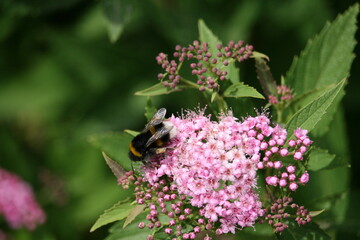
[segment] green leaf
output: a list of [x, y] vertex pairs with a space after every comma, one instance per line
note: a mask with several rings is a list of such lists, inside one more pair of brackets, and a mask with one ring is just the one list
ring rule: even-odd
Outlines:
[[340, 106], [335, 113], [334, 118], [329, 127], [332, 131], [329, 131], [323, 136], [319, 139], [317, 146], [323, 149], [331, 149], [331, 153], [336, 155], [336, 159], [333, 161], [331, 163], [326, 169], [330, 169], [338, 167], [344, 167], [348, 168], [350, 160], [348, 145], [348, 138], [346, 133], [346, 129], [345, 125], [346, 125], [343, 108]]
[[131, 212], [132, 208], [128, 198], [127, 200], [121, 201], [120, 201], [114, 205], [114, 206], [109, 209], [105, 210], [103, 214], [99, 217], [93, 226], [91, 227], [90, 232], [92, 232], [102, 226], [115, 221], [121, 220], [127, 217], [130, 212]]
[[338, 16], [334, 22], [325, 26], [318, 36], [316, 36], [311, 42], [310, 40], [302, 53], [301, 53], [299, 58], [295, 58], [289, 71], [286, 77], [286, 82], [290, 87], [294, 89], [297, 94], [300, 94], [315, 88], [320, 88], [324, 86], [334, 84], [347, 77], [354, 57], [353, 51], [356, 44], [355, 38], [356, 26], [356, 18], [359, 11], [359, 5], [357, 4], [351, 7], [343, 14]]
[[149, 234], [150, 234], [151, 230], [147, 228], [141, 229], [138, 228], [138, 223], [144, 221], [145, 221], [146, 214], [142, 214], [139, 216], [131, 223], [124, 229], [122, 227], [124, 223], [121, 221], [115, 224], [111, 227], [109, 231], [110, 233], [108, 237], [104, 240], [133, 240], [146, 239]]
[[276, 233], [276, 235], [277, 239], [282, 240], [301, 240], [305, 239], [322, 240], [329, 240], [331, 239], [329, 235], [320, 228], [316, 223], [312, 222], [300, 226], [295, 222], [296, 221], [292, 219], [287, 222], [288, 226], [284, 231], [280, 233]]
[[[297, 101], [292, 105], [296, 108], [303, 107], [301, 104], [307, 101], [316, 94], [315, 89], [321, 89], [337, 82], [341, 79], [345, 78], [349, 75], [349, 71], [354, 57], [353, 51], [356, 44], [355, 37], [355, 33], [357, 29], [356, 24], [356, 18], [359, 11], [359, 5], [356, 4], [343, 14], [338, 16], [336, 20], [331, 24], [328, 23], [320, 33], [311, 41], [309, 41], [305, 49], [301, 54], [299, 58], [295, 58], [289, 72], [286, 77], [286, 83], [290, 85], [295, 91], [295, 93], [302, 95], [311, 92], [315, 94], [310, 94], [305, 97], [305, 101]], [[335, 99], [334, 102], [328, 110], [326, 116], [324, 116], [318, 124], [318, 127], [313, 131], [313, 135], [317, 137], [324, 135], [329, 130], [329, 126], [338, 108], [340, 102], [345, 93], [341, 92]]]
[[330, 154], [327, 150], [320, 149], [318, 148], [316, 149], [312, 149], [310, 155], [309, 154], [308, 170], [315, 171], [321, 170], [322, 169], [326, 167], [334, 160], [336, 156], [334, 154]]
[[148, 97], [147, 102], [145, 109], [145, 116], [148, 122], [149, 121], [150, 121], [154, 115], [156, 111], [156, 109], [154, 105], [153, 105], [150, 97]]
[[343, 88], [347, 80], [341, 80], [338, 84], [331, 88], [319, 97], [295, 113], [285, 126], [289, 135], [288, 139], [294, 138], [294, 130], [298, 128], [307, 129], [305, 130], [311, 131], [324, 116], [326, 116], [328, 110], [332, 105], [334, 100]]
[[202, 19], [199, 19], [198, 23], [199, 37], [200, 41], [203, 43], [208, 43], [209, 48], [209, 52], [213, 55], [211, 56], [216, 56], [217, 52], [218, 52], [216, 46], [218, 45], [216, 44], [221, 44], [221, 42], [216, 35], [215, 36], [211, 30], [210, 30]]
[[211, 97], [210, 102], [213, 103], [218, 93], [217, 92], [213, 92], [211, 95]]
[[114, 43], [118, 40], [120, 36], [123, 31], [124, 27], [130, 20], [134, 13], [133, 12], [134, 8], [133, 3], [134, 5], [133, 0], [103, 0], [103, 4], [102, 4], [105, 17], [107, 24], [108, 31], [109, 37], [111, 42]]
[[264, 59], [269, 62], [270, 60], [270, 58], [266, 55], [260, 52], [254, 51], [253, 50], [251, 57], [252, 58], [259, 59], [263, 59], [264, 61]]
[[339, 93], [334, 100], [332, 104], [328, 110], [326, 116], [323, 117], [317, 125], [317, 127], [313, 130], [312, 134], [316, 137], [319, 137], [325, 134], [330, 128], [330, 124], [333, 120], [336, 112], [339, 111], [339, 107], [342, 99], [345, 95], [345, 90], [343, 89], [341, 89]]
[[135, 131], [127, 129], [126, 129], [123, 131], [133, 137], [137, 136], [140, 132], [139, 131]]
[[224, 97], [235, 97], [233, 98], [248, 97], [264, 99], [264, 97], [254, 88], [249, 86], [242, 83], [235, 83], [237, 84], [233, 84], [225, 90], [224, 95]]
[[314, 211], [310, 211], [309, 214], [311, 217], [315, 217], [319, 215], [325, 211], [325, 209], [321, 209], [323, 210]]
[[261, 56], [259, 57], [255, 57], [255, 64], [257, 76], [264, 92], [266, 96], [272, 95], [277, 96], [277, 89], [276, 82], [273, 77], [269, 67], [268, 66], [265, 60]]
[[332, 87], [334, 86], [330, 85], [329, 86], [315, 89], [302, 93], [301, 95], [295, 96], [294, 100], [290, 102], [289, 109], [290, 107], [293, 111], [297, 111], [311, 102], [316, 99], [327, 91]]
[[116, 162], [113, 160], [108, 156], [107, 156], [105, 152], [102, 152], [102, 154], [107, 164], [117, 179], [121, 178], [121, 177], [125, 176], [126, 171]]
[[147, 206], [144, 204], [142, 205], [136, 205], [131, 211], [127, 217], [124, 223], [123, 228], [124, 228], [132, 222], [138, 215], [142, 213]]
[[[341, 101], [345, 93], [344, 89], [341, 90], [341, 91], [334, 100], [333, 103], [329, 109], [328, 109], [326, 117], [322, 118], [320, 122], [318, 123], [317, 128], [314, 129], [313, 134], [314, 136], [319, 137], [326, 133], [329, 129], [329, 126], [334, 117], [335, 112], [338, 111], [338, 108]], [[304, 93], [291, 102], [289, 109], [297, 111], [312, 101], [320, 96], [332, 87], [331, 85], [317, 89], [313, 89]]]
[[257, 21], [258, 16], [260, 16], [262, 9], [262, 3], [258, 1], [240, 1], [235, 5], [227, 19], [228, 19], [226, 23], [222, 22], [221, 24], [222, 28], [222, 33], [223, 39], [238, 39], [245, 40], [250, 37], [251, 33], [252, 32]]
[[132, 137], [127, 134], [123, 133], [106, 132], [106, 133], [95, 134], [90, 136], [88, 139], [88, 141], [103, 152], [110, 156], [110, 158], [114, 160], [121, 165], [124, 169], [129, 170], [131, 169], [130, 161], [128, 157], [128, 153], [129, 145], [132, 139]]
[[[199, 38], [202, 43], [207, 42], [209, 46], [209, 52], [215, 57], [218, 52], [216, 45], [217, 47], [217, 44], [222, 44], [222, 43], [216, 35], [215, 36], [211, 30], [210, 30], [202, 19], [199, 19], [198, 23], [199, 37]], [[228, 72], [228, 76], [231, 82], [234, 83], [238, 83], [240, 80], [239, 69], [235, 67], [235, 63], [232, 63], [225, 67], [225, 66], [222, 68]], [[219, 63], [216, 65], [218, 66], [221, 64]]]
[[240, 69], [235, 66], [235, 63], [232, 63], [227, 66], [226, 65], [227, 72], [228, 70], [228, 75], [227, 75], [229, 79], [233, 84], [241, 82], [240, 81]]
[[149, 96], [147, 97], [162, 95], [172, 93], [172, 92], [181, 91], [181, 89], [180, 87], [176, 87], [172, 89], [170, 88], [165, 87], [162, 83], [158, 83], [146, 89], [139, 91], [135, 92], [135, 95], [142, 96]]

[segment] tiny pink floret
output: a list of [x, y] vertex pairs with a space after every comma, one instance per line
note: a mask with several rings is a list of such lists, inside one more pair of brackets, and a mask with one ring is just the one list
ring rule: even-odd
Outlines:
[[301, 184], [306, 184], [309, 180], [309, 174], [306, 170], [306, 172], [304, 172], [301, 176], [299, 180]]
[[298, 187], [298, 186], [295, 182], [291, 182], [289, 185], [289, 189], [292, 191], [296, 191]]

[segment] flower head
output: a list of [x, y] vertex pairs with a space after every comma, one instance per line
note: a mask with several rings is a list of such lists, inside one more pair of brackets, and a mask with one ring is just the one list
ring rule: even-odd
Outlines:
[[209, 44], [206, 42], [201, 43], [196, 39], [193, 43], [188, 45], [188, 47], [184, 47], [177, 45], [173, 54], [174, 60], [169, 60], [168, 55], [161, 52], [156, 58], [157, 63], [161, 66], [165, 73], [158, 73], [158, 79], [162, 81], [163, 85], [171, 88], [175, 88], [182, 78], [179, 74], [179, 71], [182, 65], [186, 60], [190, 61], [191, 74], [197, 77], [196, 83], [199, 87], [199, 91], [204, 91], [207, 89], [214, 89], [219, 87], [219, 82], [227, 79], [228, 72], [223, 68], [234, 61], [241, 62], [249, 58], [253, 52], [253, 46], [245, 44], [242, 40], [237, 42], [231, 41], [225, 46], [219, 44], [217, 47], [217, 54], [213, 56], [211, 49], [209, 51]]
[[[241, 229], [245, 227], [253, 227], [256, 221], [266, 219], [265, 214], [268, 208], [261, 203], [257, 190], [257, 170], [265, 168], [272, 168], [273, 175], [265, 176], [265, 183], [271, 188], [287, 188], [292, 191], [296, 190], [300, 184], [304, 185], [309, 179], [309, 175], [296, 167], [297, 160], [294, 153], [299, 152], [304, 156], [307, 150], [303, 141], [310, 141], [306, 131], [297, 128], [293, 146], [287, 139], [287, 131], [279, 125], [272, 125], [270, 119], [264, 114], [239, 120], [233, 116], [231, 111], [219, 116], [218, 121], [214, 121], [201, 110], [197, 112], [191, 111], [181, 117], [172, 116], [167, 120], [176, 130], [176, 136], [167, 142], [168, 151], [163, 155], [152, 156], [148, 163], [142, 167], [142, 177], [137, 177], [130, 172], [119, 181], [125, 188], [130, 182], [134, 182], [137, 199], [137, 203], [149, 206], [150, 210], [147, 218], [150, 222], [148, 228], [160, 227], [159, 214], [166, 214], [170, 219], [164, 232], [169, 235], [174, 234], [189, 239], [201, 230], [213, 231], [219, 235], [231, 232], [235, 234], [235, 229]], [[282, 159], [290, 155], [294, 156], [294, 164], [290, 164]], [[193, 230], [189, 231], [182, 228], [183, 224], [194, 224]], [[275, 226], [276, 231], [284, 230], [286, 225]], [[146, 224], [140, 224], [138, 228], [144, 228]]]
[[22, 180], [17, 176], [5, 170], [0, 168], [0, 214], [5, 216], [4, 217], [10, 226], [10, 227], [15, 229], [24, 227], [32, 231], [39, 224], [44, 223], [46, 217], [43, 211], [37, 203], [31, 188], [27, 183]]

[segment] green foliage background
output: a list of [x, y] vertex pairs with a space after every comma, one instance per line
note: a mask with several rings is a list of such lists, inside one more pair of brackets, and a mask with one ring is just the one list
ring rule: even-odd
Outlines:
[[[144, 110], [147, 98], [132, 95], [137, 91], [153, 85], [157, 82], [156, 75], [161, 69], [156, 65], [155, 56], [160, 52], [170, 53], [177, 43], [185, 45], [198, 38], [197, 19], [202, 18], [213, 32], [224, 41], [243, 39], [254, 45], [256, 50], [267, 54], [271, 60], [269, 64], [276, 80], [285, 74], [291, 64], [294, 55], [299, 54], [308, 40], [321, 30], [327, 20], [333, 20], [338, 13], [343, 12], [356, 1], [326, 0], [292, 0], [288, 1], [272, 0], [265, 1], [257, 0], [230, 1], [210, 0], [193, 1], [189, 0], [109, 0], [95, 1], [73, 0], [56, 1], [22, 0], [2, 0], [0, 4], [0, 166], [18, 174], [32, 185], [48, 216], [47, 223], [30, 233], [24, 230], [11, 231], [0, 218], [0, 229], [11, 233], [14, 239], [102, 239], [107, 235], [108, 227], [103, 227], [90, 234], [89, 229], [99, 215], [115, 202], [128, 196], [129, 192], [120, 191], [115, 179], [103, 160], [100, 151], [94, 147], [97, 143], [92, 135], [105, 132], [110, 135], [123, 129], [141, 129], [145, 123]], [[360, 110], [359, 80], [360, 76], [359, 59], [355, 58], [343, 103], [347, 126], [348, 140], [351, 156], [350, 201], [344, 223], [335, 229], [332, 235], [342, 239], [359, 237], [360, 222], [358, 202], [360, 198], [358, 172], [360, 168], [357, 155], [357, 135], [360, 131], [356, 120]], [[180, 112], [182, 108], [193, 108], [200, 101], [192, 91], [186, 91], [153, 98], [154, 105], [167, 107], [169, 112]], [[241, 79], [247, 84], [258, 87], [253, 63], [245, 62], [241, 68]], [[336, 184], [336, 180], [325, 179], [320, 184]], [[118, 149], [126, 149], [128, 142], [124, 142]], [[103, 142], [108, 137], [104, 133]], [[337, 129], [330, 129], [336, 134]]]

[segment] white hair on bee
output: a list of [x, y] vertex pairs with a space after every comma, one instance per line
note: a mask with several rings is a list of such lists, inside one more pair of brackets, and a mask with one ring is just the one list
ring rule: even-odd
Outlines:
[[170, 139], [174, 138], [177, 134], [177, 130], [175, 126], [168, 120], [164, 120], [163, 123], [165, 127], [165, 128], [170, 129], [171, 129], [169, 133], [169, 137]]

